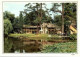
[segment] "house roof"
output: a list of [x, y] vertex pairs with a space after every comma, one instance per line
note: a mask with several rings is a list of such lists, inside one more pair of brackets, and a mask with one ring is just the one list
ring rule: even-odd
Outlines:
[[[23, 25], [23, 28], [36, 28], [38, 27], [36, 26], [35, 26]], [[38, 26], [39, 29], [41, 27], [39, 26]]]

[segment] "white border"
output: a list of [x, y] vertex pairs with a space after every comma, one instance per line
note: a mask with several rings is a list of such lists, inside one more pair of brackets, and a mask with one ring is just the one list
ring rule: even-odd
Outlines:
[[[77, 22], [78, 24], [77, 25], [78, 29], [77, 27], [78, 33], [78, 37], [77, 35], [78, 39], [77, 42], [77, 46], [78, 50], [77, 48], [78, 52], [78, 53], [75, 54], [71, 53], [65, 53], [67, 54], [63, 53], [21, 53], [17, 54], [13, 53], [3, 53], [3, 19], [2, 14], [3, 16], [2, 11], [2, 2], [5, 1], [17, 1], [17, 2], [21, 0], [0, 0], [0, 56], [47, 56], [45, 57], [49, 56], [47, 57], [58, 56], [64, 56], [62, 57], [66, 56], [65, 57], [71, 56], [69, 57], [79, 57], [80, 51], [80, 47], [78, 46], [80, 46], [79, 42], [80, 43], [79, 33], [80, 34], [79, 30], [80, 32], [79, 27], [79, 22], [80, 24], [79, 20], [80, 22], [79, 18], [80, 19], [79, 15], [80, 17], [80, 11], [79, 13], [80, 9], [79, 5], [80, 6], [79, 2], [78, 0], [77, 10], [77, 14], [78, 12], [77, 17]], [[43, 0], [45, 1], [39, 0], [34, 0], [36, 1], [30, 0], [23, 0], [21, 1], [32, 2], [66, 2], [64, 3], [69, 2], [77, 2], [77, 0], [52, 0], [54, 1], [50, 0]]]

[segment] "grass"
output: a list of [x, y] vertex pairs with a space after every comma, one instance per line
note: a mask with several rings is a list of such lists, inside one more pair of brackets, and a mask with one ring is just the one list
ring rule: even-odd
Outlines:
[[45, 53], [71, 53], [72, 52], [73, 53], [77, 51], [77, 43], [75, 42], [68, 42], [66, 43], [59, 43], [52, 45], [48, 45], [43, 48], [42, 52]]
[[28, 38], [32, 40], [42, 40], [40, 39], [45, 40], [49, 39], [48, 38], [48, 34], [10, 34], [9, 37], [20, 38], [18, 37], [23, 37]]
[[60, 35], [55, 35], [43, 34], [32, 34], [28, 33], [24, 34], [26, 33], [22, 34], [18, 34], [16, 33], [14, 34], [9, 34], [9, 37], [20, 38], [20, 37], [25, 38], [27, 38], [33, 40], [44, 40], [53, 41], [57, 40], [61, 40], [64, 39], [58, 36]]
[[9, 37], [17, 37], [15, 38], [20, 37], [32, 37], [36, 35], [34, 34], [10, 34]]
[[28, 37], [48, 37], [48, 34], [32, 34], [26, 33], [28, 34], [11, 34], [8, 36], [13, 37], [21, 37], [19, 36]]

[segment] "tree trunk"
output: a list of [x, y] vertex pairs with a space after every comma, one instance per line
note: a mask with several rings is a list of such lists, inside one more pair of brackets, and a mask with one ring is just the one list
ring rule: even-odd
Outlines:
[[[37, 5], [37, 16], [39, 17], [39, 11], [38, 11], [38, 8], [39, 6]], [[37, 34], [39, 33], [38, 24], [37, 24]], [[36, 3], [37, 4], [37, 3]]]
[[41, 25], [42, 13], [42, 4], [41, 2], [40, 8], [41, 12], [40, 17], [40, 25]]
[[62, 2], [62, 35], [64, 35], [64, 4]]

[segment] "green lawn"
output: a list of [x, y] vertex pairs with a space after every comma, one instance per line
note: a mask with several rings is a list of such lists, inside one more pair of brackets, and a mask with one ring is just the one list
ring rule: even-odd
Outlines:
[[30, 37], [35, 36], [35, 34], [9, 34], [9, 37]]
[[40, 39], [45, 40], [47, 40], [49, 38], [48, 35], [49, 34], [10, 34], [9, 37], [11, 37], [18, 38], [16, 37], [20, 38], [18, 37], [28, 38], [32, 40], [42, 40]]
[[45, 53], [72, 53], [70, 52], [75, 53], [77, 50], [77, 43], [75, 42], [69, 42], [65, 43], [57, 43], [53, 45], [49, 45], [45, 46], [44, 47], [42, 51], [43, 53], [47, 52]]

